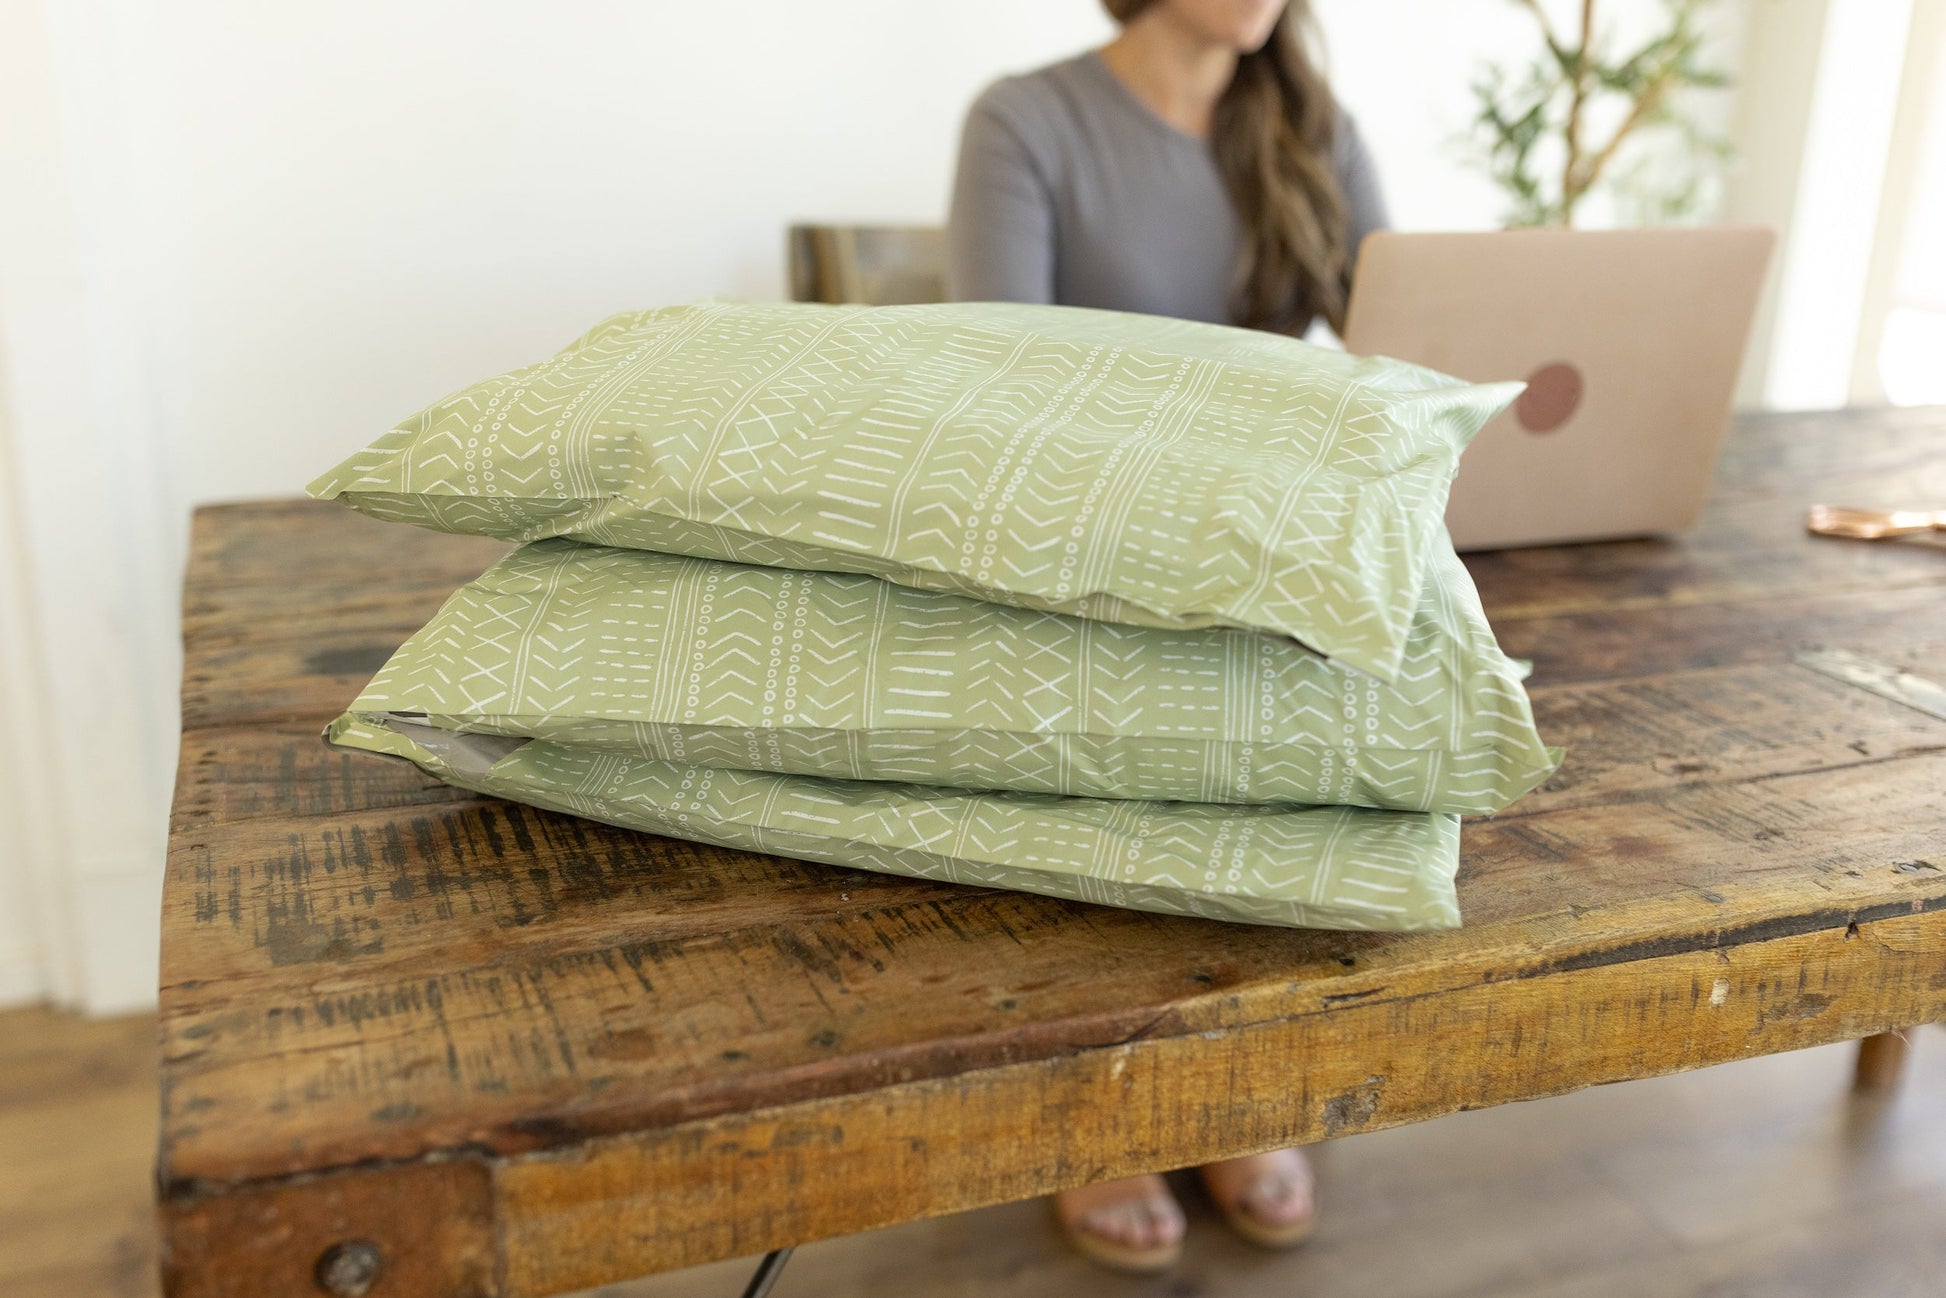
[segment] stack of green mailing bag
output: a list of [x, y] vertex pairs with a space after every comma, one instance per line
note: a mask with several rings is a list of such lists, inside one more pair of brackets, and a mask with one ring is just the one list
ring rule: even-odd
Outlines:
[[704, 303], [612, 317], [549, 361], [476, 384], [433, 405], [311, 485], [374, 517], [525, 542], [460, 592], [402, 647], [327, 734], [333, 743], [404, 758], [453, 785], [640, 830], [792, 857], [1173, 913], [1291, 926], [1398, 930], [1455, 926], [1459, 815], [1495, 812], [1545, 778], [1559, 758], [1536, 735], [1519, 668], [1499, 650], [1439, 519], [1461, 449], [1519, 386], [1472, 385], [1392, 360], [1353, 357], [1262, 332], [1071, 308], [972, 303], [881, 308]]

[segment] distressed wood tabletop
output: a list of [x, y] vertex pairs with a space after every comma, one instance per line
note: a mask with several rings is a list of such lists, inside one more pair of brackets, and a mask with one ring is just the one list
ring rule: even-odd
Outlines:
[[1802, 532], [1805, 506], [1946, 504], [1946, 410], [1748, 418], [1735, 429], [1704, 525], [1683, 538], [1476, 555], [1469, 560], [1506, 649], [1536, 662], [1531, 687], [1542, 734], [1569, 751], [1558, 777], [1505, 813], [1465, 826], [1459, 932], [1394, 936], [1282, 930], [1171, 918], [663, 841], [435, 785], [405, 763], [325, 748], [318, 733], [397, 646], [503, 547], [376, 523], [336, 506], [286, 501], [199, 511], [185, 596], [184, 727], [163, 913], [161, 1201], [168, 1291], [177, 1298], [314, 1294], [318, 1266], [379, 1267], [372, 1295], [529, 1298], [1071, 1186], [1946, 1019], [1946, 543], [1821, 540]]

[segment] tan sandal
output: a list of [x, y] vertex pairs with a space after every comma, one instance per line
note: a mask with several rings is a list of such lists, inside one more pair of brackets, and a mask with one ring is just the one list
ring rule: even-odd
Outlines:
[[[1161, 1176], [1151, 1175], [1106, 1182], [1057, 1195], [1050, 1200], [1060, 1226], [1074, 1248], [1088, 1258], [1111, 1269], [1133, 1274], [1153, 1274], [1172, 1269], [1181, 1259], [1186, 1222]], [[1152, 1245], [1133, 1244], [1089, 1226], [1089, 1218], [1113, 1209], [1129, 1207], [1140, 1203], [1154, 1223], [1174, 1221], [1175, 1237]], [[1103, 1198], [1088, 1203], [1089, 1191], [1100, 1191], [1112, 1186], [1141, 1191], [1139, 1197]]]
[[[1308, 1162], [1299, 1149], [1275, 1152], [1297, 1154], [1297, 1161], [1286, 1171], [1264, 1170], [1241, 1195], [1226, 1197], [1211, 1180], [1209, 1166], [1203, 1169], [1205, 1184], [1216, 1207], [1230, 1228], [1247, 1241], [1268, 1249], [1282, 1250], [1296, 1246], [1312, 1234], [1316, 1224], [1315, 1181]], [[1269, 1218], [1252, 1206], [1252, 1201], [1267, 1197], [1282, 1198], [1286, 1193], [1308, 1200], [1311, 1206], [1303, 1214], [1287, 1220]]]

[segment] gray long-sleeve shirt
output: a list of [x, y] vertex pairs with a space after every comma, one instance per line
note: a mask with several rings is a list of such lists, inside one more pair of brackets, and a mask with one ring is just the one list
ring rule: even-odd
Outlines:
[[[948, 227], [948, 292], [954, 300], [1059, 303], [1228, 323], [1230, 295], [1242, 245], [1242, 230], [1209, 143], [1171, 126], [1140, 102], [1093, 51], [1027, 74], [1003, 79], [986, 90], [970, 109], [964, 128]], [[1349, 115], [1339, 113], [1333, 164], [1348, 204], [1353, 249], [1367, 232], [1388, 224], [1376, 172]]]

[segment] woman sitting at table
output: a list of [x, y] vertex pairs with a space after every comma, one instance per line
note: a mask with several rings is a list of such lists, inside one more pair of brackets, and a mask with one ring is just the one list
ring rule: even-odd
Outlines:
[[[954, 299], [1054, 303], [1156, 314], [1302, 334], [1316, 316], [1342, 330], [1354, 253], [1364, 234], [1387, 223], [1376, 175], [1350, 119], [1339, 108], [1300, 39], [1309, 5], [1296, 0], [1102, 0], [1122, 30], [1107, 46], [992, 86], [975, 103], [966, 119], [948, 229], [949, 291]], [[1174, 1265], [1181, 1251], [1185, 1220], [1161, 1176], [1150, 1175], [1097, 1184], [1055, 1196], [1057, 1214], [1077, 1248], [1123, 1270], [1158, 1270]], [[1274, 1248], [1295, 1244], [1310, 1231], [1314, 1210], [1313, 1180], [1302, 1150], [1288, 1149], [1202, 1167], [1210, 1194], [1228, 1221], [1246, 1238]]]

